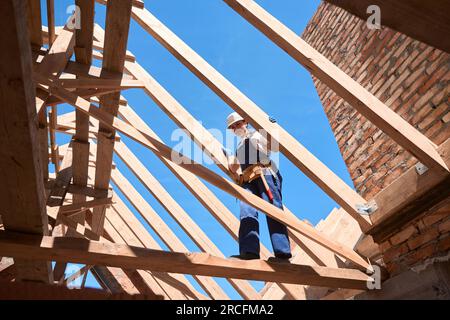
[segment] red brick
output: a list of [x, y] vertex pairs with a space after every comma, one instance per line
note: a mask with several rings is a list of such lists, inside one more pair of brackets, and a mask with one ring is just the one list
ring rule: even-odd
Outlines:
[[403, 245], [393, 247], [387, 250], [383, 255], [383, 261], [386, 263], [388, 263], [404, 255], [409, 252], [409, 248], [407, 244], [405, 243], [401, 244]]
[[429, 244], [414, 251], [413, 251], [406, 256], [404, 260], [405, 262], [408, 266], [412, 266], [417, 263], [420, 262], [424, 261], [434, 255], [437, 251], [437, 246], [436, 242]]
[[443, 238], [439, 240], [437, 247], [437, 251], [440, 252], [447, 252], [450, 248], [450, 233], [447, 233]]
[[412, 225], [409, 225], [408, 227], [402, 230], [390, 238], [390, 242], [394, 245], [397, 245], [407, 240], [412, 236], [418, 233], [418, 231], [416, 227]]
[[438, 229], [439, 227], [439, 232], [441, 233], [445, 233], [450, 231], [450, 219], [448, 219], [439, 224]]
[[449, 216], [450, 213], [448, 211], [444, 210], [442, 211], [440, 211], [432, 213], [426, 216], [422, 219], [424, 223], [426, 226], [430, 226], [443, 219]]
[[437, 227], [432, 227], [427, 230], [423, 233], [416, 236], [408, 240], [408, 247], [412, 250], [414, 250], [438, 238], [439, 236], [439, 232]]

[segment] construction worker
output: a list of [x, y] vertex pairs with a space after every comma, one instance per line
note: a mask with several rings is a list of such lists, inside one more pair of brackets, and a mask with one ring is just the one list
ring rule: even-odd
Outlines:
[[[270, 142], [255, 130], [250, 130], [247, 122], [237, 113], [231, 113], [227, 119], [227, 128], [240, 138], [235, 155], [228, 157], [229, 168], [237, 183], [247, 190], [269, 202], [283, 210], [282, 199], [282, 177], [278, 169], [270, 158]], [[240, 202], [239, 255], [231, 257], [245, 260], [260, 259], [260, 245], [259, 232], [258, 211], [250, 205], [243, 201]], [[276, 258], [286, 260], [292, 258], [287, 229], [285, 225], [267, 216], [267, 222], [273, 249]], [[272, 118], [271, 122], [276, 122]]]

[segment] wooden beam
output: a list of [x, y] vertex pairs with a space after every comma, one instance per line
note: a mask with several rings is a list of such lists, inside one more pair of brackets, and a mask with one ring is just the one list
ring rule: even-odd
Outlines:
[[[115, 92], [117, 92], [121, 90], [121, 88], [117, 89], [78, 89], [71, 91], [75, 94], [88, 100], [92, 99], [94, 97], [98, 97]], [[58, 104], [65, 103], [56, 97], [52, 96], [50, 96], [46, 103], [48, 107], [49, 106], [54, 106]], [[75, 126], [75, 120], [74, 122], [74, 128]]]
[[450, 53], [450, 40], [448, 36], [450, 33], [450, 23], [447, 14], [450, 10], [450, 5], [448, 1], [443, 0], [433, 1], [411, 0], [398, 0], [394, 1], [378, 0], [360, 0], [356, 1], [348, 0], [326, 0], [326, 1], [338, 6], [366, 21], [370, 15], [367, 12], [367, 8], [371, 5], [376, 5], [380, 8], [381, 14], [381, 24], [393, 29], [448, 53]]
[[[102, 68], [109, 71], [118, 72], [122, 73], [125, 59], [131, 15], [132, 0], [112, 0], [108, 2], [106, 16], [106, 29], [104, 51], [104, 56]], [[111, 133], [111, 138], [108, 138], [104, 135], [99, 135], [98, 140], [97, 157], [98, 161], [102, 161], [102, 165], [97, 166], [95, 174], [95, 188], [107, 189], [109, 185], [112, 164], [115, 130], [110, 130], [113, 128], [100, 123], [99, 132]], [[100, 105], [99, 110], [103, 111], [114, 116], [117, 115], [120, 97], [120, 92], [118, 92], [100, 97]], [[101, 235], [105, 212], [105, 208], [94, 208], [93, 228]]]
[[[156, 155], [200, 202], [214, 217], [236, 241], [238, 239], [239, 221], [236, 217], [217, 197], [202, 181], [189, 171], [170, 161], [158, 155]], [[119, 113], [122, 119], [130, 124], [132, 123], [145, 133], [153, 137], [159, 141], [162, 141], [134, 111], [130, 106], [124, 107], [120, 106], [119, 109]], [[299, 299], [302, 297], [298, 295], [298, 290], [293, 290], [292, 285], [288, 284], [279, 284], [284, 291], [291, 297], [295, 299]], [[271, 256], [270, 251], [261, 243], [261, 255], [263, 258], [267, 258]]]
[[67, 216], [72, 215], [81, 211], [86, 211], [86, 210], [100, 206], [111, 205], [112, 203], [112, 198], [100, 198], [98, 199], [90, 200], [83, 203], [79, 202], [61, 206], [59, 208], [59, 213]]
[[[154, 239], [147, 230], [121, 199], [118, 195], [113, 199], [117, 202], [112, 206], [118, 218], [122, 220], [128, 228], [130, 232], [134, 234], [141, 243], [146, 248], [158, 250], [162, 250], [158, 243]], [[153, 272], [152, 274], [161, 281], [159, 281], [162, 287], [166, 287], [165, 283], [173, 287], [177, 287], [179, 291], [183, 293], [190, 299], [197, 299], [204, 300], [209, 298], [207, 297], [197, 291], [187, 279], [183, 275], [168, 273], [159, 273]], [[129, 246], [131, 244], [124, 239]], [[174, 294], [170, 294], [171, 298]]]
[[[96, 51], [94, 50], [93, 53], [94, 58], [98, 60], [102, 60], [103, 58], [103, 53], [104, 47], [103, 42], [97, 41], [94, 40], [93, 47], [94, 49], [98, 50], [102, 51], [103, 52]], [[127, 50], [126, 52], [125, 61], [131, 62], [135, 62], [136, 61], [136, 57], [129, 51]]]
[[100, 79], [63, 79], [56, 82], [64, 88], [69, 88], [92, 89], [96, 88], [97, 89], [109, 89], [122, 90], [134, 88], [144, 88], [142, 81], [136, 80], [122, 80]]
[[[150, 226], [171, 250], [177, 252], [184, 252], [188, 251], [187, 248], [164, 221], [137, 191], [129, 181], [116, 169], [112, 171], [112, 180], [115, 184], [141, 215]], [[195, 278], [207, 293], [214, 299], [229, 299], [225, 292], [222, 289], [212, 278], [199, 276]]]
[[[147, 271], [142, 270], [138, 270], [122, 269], [124, 272], [133, 283], [140, 292], [144, 292], [150, 290], [156, 294], [164, 296], [165, 301], [170, 299], [167, 293], [163, 290], [159, 284], [155, 279], [152, 274]], [[119, 233], [111, 224], [107, 218], [105, 218], [105, 222], [104, 229], [114, 242], [112, 243], [125, 244], [121, 237]], [[109, 212], [111, 212], [111, 209], [107, 209], [107, 217]]]
[[[111, 237], [114, 243], [130, 245], [141, 247], [145, 247], [138, 239], [122, 220], [116, 211], [112, 210], [107, 212], [107, 216], [105, 222], [105, 230]], [[168, 299], [179, 300], [194, 299], [198, 299], [196, 295], [191, 292], [178, 290], [176, 286], [173, 286], [166, 282], [162, 281], [158, 278], [156, 274], [163, 276], [163, 273], [155, 273], [144, 270], [136, 270], [142, 278], [147, 280], [149, 285], [155, 292], [155, 293], [164, 295]], [[183, 275], [177, 274], [180, 280], [183, 279], [185, 283], [179, 282], [178, 288], [183, 287], [183, 290], [188, 282], [186, 278]], [[167, 278], [172, 277], [172, 276], [165, 273]]]
[[76, 289], [71, 289], [60, 286], [49, 285], [34, 283], [23, 283], [14, 282], [10, 283], [3, 283], [0, 287], [0, 300], [74, 300], [72, 301], [80, 300], [163, 300], [162, 296], [146, 293], [148, 294], [109, 293], [102, 290], [92, 288]]
[[224, 0], [227, 4], [297, 61], [304, 66], [316, 77], [349, 103], [360, 113], [423, 163], [443, 175], [450, 175], [449, 168], [441, 157], [431, 141], [394, 111], [387, 106], [372, 94], [308, 44], [292, 31], [252, 0]]
[[232, 108], [246, 118], [252, 126], [259, 130], [264, 130], [273, 141], [279, 146], [279, 150], [314, 182], [359, 222], [364, 229], [370, 227], [370, 222], [367, 216], [360, 215], [357, 209], [358, 205], [362, 205], [367, 202], [333, 172], [312, 154], [292, 136], [278, 124], [271, 122], [268, 115], [194, 51], [150, 13], [145, 9], [133, 8], [132, 13], [135, 20], [149, 33], [165, 47], [180, 61]]
[[[36, 92], [32, 78], [32, 59], [27, 27], [27, 1], [2, 0], [0, 4], [0, 12], [5, 13], [0, 22], [0, 41], [7, 49], [0, 51], [0, 146], [0, 175], [2, 179], [0, 186], [0, 197], [2, 222], [6, 230], [44, 235], [48, 235], [48, 222], [45, 205], [45, 191], [43, 174], [40, 162], [49, 159], [40, 159], [35, 101]], [[48, 262], [36, 262], [30, 263], [25, 261], [16, 261], [18, 273], [18, 279], [47, 282], [51, 281], [51, 269]]]
[[[109, 220], [105, 220], [105, 230], [114, 242], [115, 241], [120, 238], [126, 241], [126, 239], [133, 240], [129, 244], [141, 246], [141, 244], [148, 248], [155, 249], [161, 249], [157, 243], [153, 239], [150, 235], [143, 227], [140, 222], [136, 223], [137, 219], [134, 215], [121, 200], [119, 196], [115, 194], [114, 199], [114, 214], [110, 207], [109, 214], [107, 216]], [[155, 281], [159, 283], [163, 289], [170, 292], [169, 296], [175, 299], [179, 299], [183, 296], [172, 291], [171, 286], [176, 286], [179, 290], [187, 295], [182, 299], [205, 299], [205, 297], [192, 287], [188, 280], [181, 275], [172, 275], [161, 273], [152, 273], [152, 275], [147, 274], [146, 271], [138, 271], [139, 274], [133, 276], [127, 272], [129, 277], [135, 279], [134, 283], [139, 280], [135, 278], [137, 277], [141, 278], [150, 285]], [[119, 216], [123, 219], [130, 221], [133, 226], [133, 231], [127, 232], [128, 231], [124, 224], [120, 220]], [[95, 154], [96, 145], [91, 143], [92, 153]], [[138, 238], [138, 243], [134, 237], [130, 233], [136, 234]], [[109, 221], [115, 225], [108, 228]], [[90, 172], [89, 177], [94, 176]], [[91, 178], [87, 182], [92, 183]], [[117, 230], [119, 223], [121, 227]], [[133, 218], [135, 222], [133, 224]]]
[[81, 79], [97, 79], [101, 77], [105, 79], [121, 79], [130, 80], [134, 79], [130, 75], [120, 72], [116, 72], [104, 70], [98, 67], [82, 63], [71, 61], [69, 61], [64, 71], [66, 73], [72, 74], [76, 76]]
[[374, 280], [359, 270], [349, 269], [338, 269], [261, 261], [244, 261], [219, 258], [203, 253], [189, 253], [167, 252], [123, 245], [92, 241], [76, 238], [55, 238], [46, 236], [24, 235], [0, 231], [0, 254], [14, 257], [61, 261], [97, 265], [106, 265], [130, 269], [141, 269], [155, 271], [169, 272], [218, 277], [231, 277], [240, 279], [281, 282], [340, 288], [367, 289], [367, 282]]
[[284, 211], [276, 207], [262, 199], [252, 194], [230, 181], [218, 175], [201, 165], [171, 149], [156, 139], [142, 132], [116, 117], [104, 112], [83, 99], [73, 95], [68, 91], [53, 84], [52, 80], [48, 80], [37, 74], [36, 77], [40, 82], [52, 86], [52, 93], [78, 109], [82, 110], [111, 128], [119, 131], [150, 149], [157, 154], [171, 161], [174, 155], [178, 155], [176, 161], [183, 167], [235, 197], [252, 205], [256, 208], [299, 232], [309, 238], [317, 242], [353, 262], [357, 265], [365, 269], [371, 267], [368, 263], [352, 250], [325, 238], [312, 227], [292, 216], [284, 214]]
[[348, 289], [339, 289], [320, 299], [321, 300], [346, 300], [365, 291], [366, 290]]
[[[114, 150], [133, 172], [136, 176], [147, 189], [164, 208], [175, 220], [179, 225], [201, 250], [219, 257], [225, 257], [221, 251], [209, 238], [203, 231], [158, 181], [146, 168], [124, 143], [120, 142], [115, 144]], [[230, 283], [238, 292], [243, 298], [253, 300], [258, 300], [262, 297], [256, 291], [248, 282], [240, 280], [228, 279]]]
[[190, 136], [196, 144], [210, 156], [221, 170], [228, 175], [229, 175], [228, 163], [226, 155], [224, 153], [222, 144], [199, 122], [168, 92], [142, 67], [136, 63], [127, 63], [124, 64], [126, 69], [134, 78], [141, 80], [144, 84], [144, 90], [149, 97], [166, 113], [168, 117], [174, 121], [179, 127], [188, 131]]
[[[66, 71], [72, 64], [82, 64], [86, 66], [91, 65], [92, 58], [93, 35], [95, 12], [95, 5], [94, 0], [76, 0], [75, 4], [80, 8], [81, 28], [75, 31], [75, 45], [74, 49], [76, 62], [69, 62], [66, 66]], [[89, 125], [89, 116], [77, 110], [75, 112], [75, 125], [76, 129], [74, 133], [74, 140], [78, 142], [73, 146], [73, 157], [74, 159], [72, 168], [73, 174], [73, 182], [75, 185], [84, 186], [87, 184], [88, 176], [89, 154], [89, 140], [90, 136]], [[75, 194], [73, 198], [74, 203], [82, 202], [86, 200], [85, 195]], [[84, 225], [85, 215], [81, 214], [75, 220]]]

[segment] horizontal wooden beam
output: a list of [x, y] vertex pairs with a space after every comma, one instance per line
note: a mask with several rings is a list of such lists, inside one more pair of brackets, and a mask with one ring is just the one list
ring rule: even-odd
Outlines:
[[316, 77], [349, 103], [360, 113], [388, 135], [401, 146], [430, 168], [434, 169], [441, 174], [450, 175], [449, 168], [441, 157], [431, 141], [424, 135], [382, 102], [361, 85], [349, 76], [283, 24], [255, 2], [251, 0], [224, 0], [227, 4], [297, 61], [304, 66]]
[[[104, 70], [98, 67], [77, 62], [69, 61], [63, 73], [75, 75], [77, 78], [84, 79], [96, 79], [100, 78], [109, 79], [117, 79], [132, 80], [133, 78], [129, 75], [125, 73], [116, 72], [112, 71]], [[65, 76], [64, 74], [59, 78], [63, 78]]]
[[37, 260], [45, 260], [88, 264], [93, 265], [103, 265], [128, 269], [140, 269], [145, 270], [217, 277], [227, 277], [239, 279], [279, 282], [340, 288], [366, 289], [368, 281], [373, 281], [373, 279], [359, 270], [318, 267], [263, 261], [246, 261], [218, 258], [205, 253], [186, 253], [168, 252], [103, 242], [92, 241], [76, 238], [58, 238], [43, 236], [25, 235], [0, 231], [0, 255]]
[[[45, 158], [40, 145], [38, 123], [38, 116], [36, 112], [36, 92], [32, 78], [32, 59], [29, 35], [33, 32], [36, 37], [31, 38], [32, 42], [39, 41], [40, 28], [41, 22], [39, 1], [27, 1], [1, 0], [0, 5], [0, 11], [2, 15], [0, 22], [0, 41], [4, 47], [0, 53], [0, 197], [2, 222], [6, 230], [39, 234], [48, 234], [48, 221], [45, 209], [44, 169], [48, 167], [47, 147], [45, 147]], [[51, 283], [51, 265], [48, 261], [36, 262], [23, 261], [15, 260], [18, 273], [17, 280], [39, 281]], [[38, 21], [38, 29], [28, 31], [27, 17]], [[28, 9], [32, 9], [31, 16], [27, 15], [27, 3], [31, 5]], [[32, 21], [31, 26], [36, 24]]]
[[143, 82], [138, 80], [125, 80], [103, 79], [62, 79], [55, 82], [65, 88], [69, 88], [92, 89], [111, 89], [122, 90], [134, 88], [144, 88]]
[[49, 285], [28, 282], [24, 283], [16, 282], [10, 283], [2, 283], [0, 287], [0, 300], [83, 300], [162, 300], [163, 296], [146, 293], [147, 294], [109, 293], [106, 291], [92, 288], [74, 289], [61, 286]]
[[110, 205], [114, 202], [112, 202], [112, 198], [101, 198], [97, 199], [81, 202], [65, 205], [56, 208], [59, 208], [59, 212], [60, 214], [69, 215], [92, 208], [100, 206]]

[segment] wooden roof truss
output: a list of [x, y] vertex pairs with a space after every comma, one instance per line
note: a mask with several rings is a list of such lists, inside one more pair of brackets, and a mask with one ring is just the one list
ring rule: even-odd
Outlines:
[[[89, 269], [107, 291], [117, 293], [158, 295], [168, 299], [230, 299], [214, 277], [224, 277], [244, 299], [290, 298], [307, 299], [307, 288], [318, 287], [323, 288], [316, 297], [345, 298], [367, 289], [373, 259], [355, 242], [338, 242], [329, 229], [320, 230], [301, 220], [287, 208], [283, 211], [244, 190], [229, 179], [229, 172], [222, 145], [166, 90], [141, 66], [127, 49], [129, 25], [132, 18], [231, 107], [247, 119], [255, 128], [264, 130], [278, 141], [281, 152], [326, 193], [342, 207], [330, 214], [355, 223], [356, 237], [367, 241], [369, 235], [379, 236], [381, 227], [397, 219], [409, 205], [418, 199], [424, 199], [435, 189], [449, 191], [449, 141], [437, 146], [252, 0], [223, 0], [233, 9], [348, 102], [360, 113], [418, 159], [426, 170], [410, 170], [372, 199], [364, 199], [343, 181], [278, 124], [270, 122], [266, 113], [148, 11], [139, 0], [97, 0], [107, 6], [105, 30], [94, 22], [94, 0], [75, 0], [82, 11], [82, 29], [73, 31], [66, 27], [55, 27], [53, 0], [47, 0], [48, 27], [41, 26], [40, 0], [2, 0], [1, 11], [12, 13], [1, 21], [3, 50], [0, 59], [6, 79], [17, 79], [13, 85], [2, 80], [0, 126], [8, 129], [9, 139], [2, 133], [2, 162], [0, 166], [7, 182], [0, 187], [4, 206], [1, 211], [0, 256], [14, 258], [15, 278], [52, 284], [67, 285], [82, 276], [84, 285]], [[269, 261], [270, 251], [262, 246], [262, 261], [241, 261], [227, 259], [219, 248], [165, 189], [121, 139], [123, 134], [152, 151], [213, 216], [234, 239], [238, 238], [239, 220], [205, 184], [204, 180], [288, 226], [294, 247], [294, 257], [291, 264]], [[172, 151], [135, 112], [120, 92], [130, 88], [141, 89], [180, 127], [188, 131], [195, 143], [211, 156], [224, 174], [220, 176], [198, 163], [178, 164], [171, 161]], [[202, 252], [192, 253], [113, 163], [114, 152], [124, 162], [142, 184], [168, 212]], [[113, 192], [112, 182], [170, 250], [164, 251], [118, 194]], [[73, 137], [67, 146], [56, 145], [55, 132], [62, 132]], [[78, 271], [65, 278], [66, 265], [70, 262], [85, 265]], [[66, 102], [75, 108], [74, 112], [58, 115], [57, 105]], [[207, 295], [195, 289], [184, 275], [192, 275]], [[266, 281], [266, 286], [259, 293], [248, 280]], [[49, 178], [48, 163], [55, 165], [56, 177]], [[11, 262], [0, 270], [0, 277], [11, 271]], [[102, 60], [102, 69], [92, 66], [93, 59]], [[14, 121], [24, 122], [22, 127], [13, 126]], [[14, 112], [8, 111], [7, 105], [14, 105]], [[23, 155], [13, 162], [16, 153]], [[51, 269], [50, 261], [57, 262]]]

